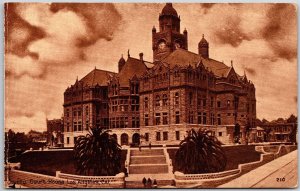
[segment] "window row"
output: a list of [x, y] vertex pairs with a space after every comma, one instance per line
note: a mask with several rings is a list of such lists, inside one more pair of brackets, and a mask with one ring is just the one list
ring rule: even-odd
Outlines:
[[[110, 118], [110, 127], [113, 128], [126, 128], [130, 127], [129, 120], [128, 122], [128, 117], [116, 117], [114, 118]], [[140, 122], [139, 117], [132, 117], [131, 120], [131, 128], [139, 128], [140, 126]]]

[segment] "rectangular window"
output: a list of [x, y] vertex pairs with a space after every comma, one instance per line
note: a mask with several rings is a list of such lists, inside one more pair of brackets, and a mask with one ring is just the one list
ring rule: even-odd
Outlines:
[[81, 110], [78, 111], [78, 116], [81, 116]]
[[160, 105], [160, 96], [158, 95], [156, 95], [155, 102], [156, 107], [159, 107]]
[[161, 140], [161, 137], [160, 132], [156, 132], [156, 140], [159, 141]]
[[218, 136], [222, 136], [222, 132], [217, 133], [220, 135]]
[[180, 131], [176, 131], [176, 140], [180, 140]]
[[156, 113], [155, 119], [155, 123], [156, 125], [160, 125], [161, 122], [160, 117], [160, 113]]
[[180, 122], [180, 112], [178, 111], [176, 111], [175, 116], [176, 120], [175, 118], [175, 124], [179, 124]]
[[69, 123], [66, 123], [66, 131], [69, 132], [70, 131], [69, 127]]
[[132, 117], [132, 127], [135, 128], [136, 126], [136, 124], [135, 117]]
[[140, 124], [140, 122], [139, 117], [136, 117], [136, 127], [139, 128]]
[[163, 106], [167, 106], [168, 104], [168, 98], [166, 94], [164, 94], [163, 97]]
[[214, 105], [214, 100], [212, 96], [211, 99], [210, 107], [213, 107]]
[[77, 137], [74, 137], [74, 145], [76, 143], [77, 139]]
[[89, 122], [90, 121], [86, 120], [86, 130], [90, 129], [89, 128]]
[[168, 132], [163, 132], [163, 139], [164, 141], [168, 140]]
[[145, 133], [145, 141], [147, 141], [148, 143], [149, 139], [149, 133]]
[[74, 131], [77, 131], [77, 122], [75, 122], [74, 121], [73, 126]]
[[76, 111], [74, 109], [73, 114], [74, 118], [76, 115]]
[[67, 109], [66, 112], [66, 116], [69, 117], [69, 109]]
[[217, 119], [218, 117], [218, 125], [221, 125], [221, 115], [219, 113]]
[[200, 112], [198, 112], [198, 124], [202, 124], [202, 113]]
[[89, 107], [87, 105], [85, 111], [86, 109], [86, 115], [89, 115]]
[[193, 100], [193, 93], [191, 91], [189, 94], [189, 104], [192, 104]]
[[206, 124], [206, 118], [207, 120], [206, 116], [206, 113], [203, 113], [203, 124]]
[[148, 114], [145, 114], [145, 126], [149, 126], [149, 118]]
[[193, 124], [193, 112], [190, 112], [189, 115], [189, 123]]
[[210, 115], [210, 119], [211, 125], [214, 125], [214, 114], [212, 112]]
[[81, 131], [82, 129], [82, 122], [80, 120], [78, 123], [78, 131]]
[[221, 102], [219, 100], [217, 103], [217, 107], [220, 108], [221, 106]]
[[168, 113], [163, 113], [163, 125], [167, 125], [168, 123]]
[[227, 113], [227, 116], [231, 116], [231, 113]]
[[70, 144], [70, 139], [71, 138], [67, 137], [67, 144]]

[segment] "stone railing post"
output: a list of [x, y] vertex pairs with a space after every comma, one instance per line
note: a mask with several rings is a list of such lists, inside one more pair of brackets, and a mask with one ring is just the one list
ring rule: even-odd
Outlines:
[[61, 172], [62, 171], [56, 171], [56, 177], [59, 178], [59, 176]]
[[127, 152], [125, 164], [125, 168], [126, 168], [128, 174], [129, 174], [129, 170], [130, 158], [130, 147], [128, 147]]

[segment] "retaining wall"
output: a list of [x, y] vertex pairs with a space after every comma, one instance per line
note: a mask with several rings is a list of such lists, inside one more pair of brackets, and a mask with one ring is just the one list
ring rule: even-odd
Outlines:
[[[209, 187], [216, 187], [213, 185], [217, 185], [225, 182], [230, 179], [233, 179], [256, 168], [273, 160], [297, 149], [297, 146], [293, 145], [279, 145], [281, 146], [276, 146], [278, 147], [277, 152], [271, 153], [265, 152], [264, 147], [265, 146], [257, 146], [256, 150], [264, 153], [260, 156], [260, 161], [251, 162], [251, 163], [240, 164], [237, 169], [221, 172], [217, 173], [197, 174], [184, 174], [180, 172], [176, 172], [174, 173], [175, 177], [176, 187], [183, 188], [187, 188], [187, 187], [191, 188], [202, 187], [208, 188]], [[270, 149], [265, 149], [274, 151], [274, 148]]]
[[51, 176], [28, 172], [23, 171], [14, 169], [10, 169], [8, 173], [8, 178], [10, 182], [30, 188], [124, 188], [125, 182], [125, 177], [123, 173], [123, 176], [119, 175], [114, 177], [91, 177], [72, 175], [64, 174], [59, 172], [57, 173], [58, 177]]

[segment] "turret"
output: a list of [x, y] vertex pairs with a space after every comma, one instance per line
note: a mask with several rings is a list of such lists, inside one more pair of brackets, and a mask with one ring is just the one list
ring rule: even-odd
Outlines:
[[204, 58], [206, 59], [209, 58], [209, 44], [204, 37], [204, 33], [202, 36], [202, 38], [198, 44], [198, 49], [199, 55], [200, 55]]
[[118, 72], [120, 72], [125, 64], [126, 61], [125, 60], [123, 57], [123, 55], [122, 55], [118, 63]]

